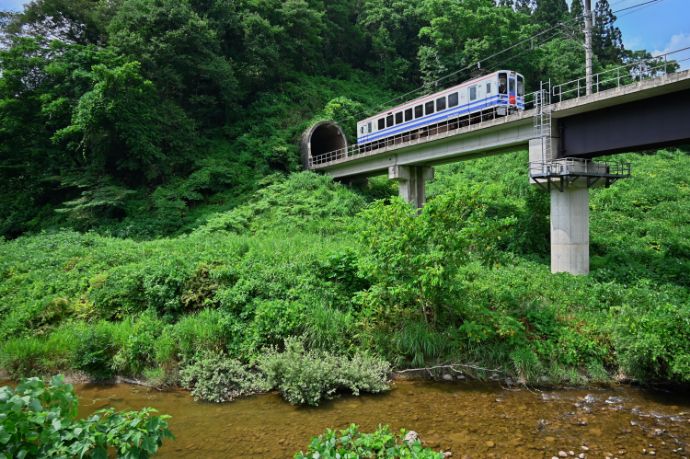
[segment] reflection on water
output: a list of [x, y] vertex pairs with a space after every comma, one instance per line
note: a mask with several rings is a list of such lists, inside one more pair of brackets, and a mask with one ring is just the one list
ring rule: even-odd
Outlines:
[[569, 457], [603, 458], [656, 457], [680, 458], [690, 456], [690, 398], [676, 394], [652, 394], [633, 388], [546, 391], [506, 390], [493, 385], [399, 381], [388, 394], [341, 398], [316, 408], [296, 408], [283, 401], [277, 394], [261, 395], [225, 404], [196, 403], [186, 391], [162, 392], [129, 385], [103, 386], [77, 385], [81, 416], [108, 405], [120, 409], [139, 409], [148, 405], [173, 416], [169, 424], [177, 439], [165, 444], [158, 457], [231, 458], [285, 458], [306, 447], [310, 438], [329, 427], [343, 427], [356, 422], [365, 430], [372, 430], [379, 424], [390, 424], [395, 430], [403, 427], [417, 431], [427, 445], [453, 453], [453, 458], [548, 458], [565, 454]]

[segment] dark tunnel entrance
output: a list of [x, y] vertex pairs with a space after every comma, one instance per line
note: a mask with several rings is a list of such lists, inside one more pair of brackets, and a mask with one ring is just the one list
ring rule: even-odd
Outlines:
[[319, 159], [325, 159], [324, 155], [327, 153], [343, 150], [347, 148], [347, 140], [341, 127], [336, 123], [332, 121], [327, 121], [318, 123], [310, 128], [304, 133], [302, 141], [302, 159], [304, 167], [308, 169], [312, 166], [314, 162], [318, 163]]

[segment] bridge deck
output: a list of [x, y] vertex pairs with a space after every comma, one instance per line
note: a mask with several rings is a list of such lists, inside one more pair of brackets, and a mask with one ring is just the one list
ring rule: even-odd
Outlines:
[[[416, 138], [400, 135], [383, 148], [363, 152], [355, 146], [347, 151], [337, 151], [310, 159], [309, 169], [323, 171], [335, 177], [378, 174], [395, 165], [432, 165], [511, 151], [520, 146], [526, 146], [530, 140], [540, 136], [534, 126], [535, 109], [501, 117], [479, 120], [474, 124], [462, 127], [453, 126], [451, 121], [432, 130], [429, 136]], [[549, 106], [552, 117], [556, 120], [635, 101], [644, 100], [690, 88], [690, 71], [683, 71], [597, 92], [591, 95], [560, 101]]]

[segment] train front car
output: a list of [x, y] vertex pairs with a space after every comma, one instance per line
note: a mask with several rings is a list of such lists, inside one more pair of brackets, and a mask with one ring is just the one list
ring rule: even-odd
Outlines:
[[361, 121], [357, 122], [357, 143], [360, 151], [372, 151], [390, 145], [401, 144], [406, 142], [452, 130], [499, 116], [505, 116], [524, 109], [524, 77], [517, 72], [508, 70], [500, 70], [436, 93], [420, 97]]
[[[520, 74], [514, 71], [505, 70], [497, 72], [498, 79], [499, 105], [507, 107], [507, 112], [512, 113], [519, 111], [524, 110], [525, 104], [524, 98], [525, 96], [525, 90], [524, 77]], [[504, 113], [499, 113], [503, 115]]]

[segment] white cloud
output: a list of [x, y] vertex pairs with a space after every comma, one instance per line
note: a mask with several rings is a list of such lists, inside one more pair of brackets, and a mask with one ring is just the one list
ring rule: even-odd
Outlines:
[[690, 33], [680, 33], [673, 35], [669, 41], [666, 45], [663, 50], [656, 50], [651, 54], [656, 55], [662, 54], [679, 49], [683, 48], [690, 47]]
[[[656, 56], [681, 49], [690, 47], [690, 33], [679, 33], [672, 36], [669, 41], [662, 50], [656, 50], [652, 52], [652, 55]], [[676, 53], [670, 55], [669, 58], [678, 61], [683, 70], [690, 68], [690, 49], [686, 49], [686, 50]]]

